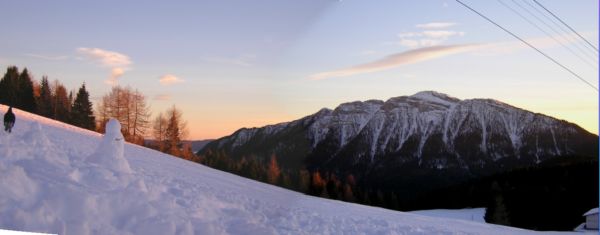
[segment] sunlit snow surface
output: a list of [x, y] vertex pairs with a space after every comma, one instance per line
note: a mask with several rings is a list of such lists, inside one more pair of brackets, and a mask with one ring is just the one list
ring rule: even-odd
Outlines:
[[[123, 152], [125, 163], [117, 164], [90, 159], [101, 156], [119, 160], [119, 143], [107, 143], [101, 135], [30, 114], [15, 110], [17, 120], [12, 134], [0, 132], [0, 229], [66, 234], [528, 234], [537, 232], [462, 220], [436, 218], [316, 198], [246, 179], [134, 145], [124, 144]], [[6, 107], [0, 105], [0, 113], [4, 114]], [[112, 133], [109, 137], [119, 139]]]

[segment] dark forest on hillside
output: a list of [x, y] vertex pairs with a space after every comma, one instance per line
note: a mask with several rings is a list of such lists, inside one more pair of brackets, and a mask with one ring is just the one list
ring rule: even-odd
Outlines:
[[[368, 184], [352, 175], [342, 176], [327, 172], [281, 169], [278, 165], [276, 156], [272, 156], [269, 161], [263, 161], [255, 157], [245, 157], [241, 159], [232, 159], [222, 152], [210, 152], [202, 158], [201, 163], [214, 168], [230, 172], [241, 176], [276, 185], [311, 195], [403, 211], [434, 209], [458, 209], [472, 207], [486, 207], [487, 211], [485, 218], [488, 223], [492, 223], [537, 230], [569, 231], [584, 221], [582, 214], [591, 208], [598, 207], [598, 161], [587, 157], [570, 156], [558, 157], [538, 165], [508, 171], [481, 178], [474, 178], [448, 187], [446, 182], [436, 182], [443, 178], [443, 175], [422, 178], [409, 184], [405, 184], [406, 188], [396, 190]], [[418, 184], [431, 184], [430, 190], [407, 194], [413, 185], [416, 189]], [[445, 177], [453, 177], [450, 173]]]

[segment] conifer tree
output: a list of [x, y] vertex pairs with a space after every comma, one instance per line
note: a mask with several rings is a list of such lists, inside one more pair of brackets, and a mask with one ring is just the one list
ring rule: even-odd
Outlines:
[[491, 186], [491, 192], [492, 196], [487, 206], [486, 211], [484, 218], [486, 222], [491, 223], [503, 225], [510, 225], [509, 213], [506, 207], [504, 200], [502, 189], [496, 181], [494, 181]]
[[19, 74], [17, 66], [11, 66], [7, 68], [6, 73], [0, 81], [0, 103], [8, 105], [15, 106], [17, 102], [19, 85], [18, 80]]
[[37, 99], [37, 113], [45, 117], [52, 118], [53, 116], [53, 112], [54, 108], [52, 106], [52, 93], [48, 79], [46, 76], [43, 76], [40, 85], [40, 91], [39, 96]]
[[84, 83], [80, 88], [73, 103], [71, 111], [71, 121], [74, 125], [90, 130], [95, 130], [95, 117], [92, 108], [92, 104], [89, 99], [89, 94], [86, 88]]
[[36, 105], [34, 95], [33, 86], [33, 82], [31, 77], [26, 67], [20, 74], [18, 79], [17, 100], [15, 107], [19, 108], [25, 111], [32, 112], [36, 112]]

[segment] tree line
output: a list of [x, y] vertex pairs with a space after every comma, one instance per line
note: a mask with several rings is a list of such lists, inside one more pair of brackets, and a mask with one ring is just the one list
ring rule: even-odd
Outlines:
[[599, 186], [599, 177], [598, 160], [572, 155], [568, 156], [557, 157], [537, 165], [513, 170], [492, 175], [484, 178], [467, 181], [461, 184], [430, 192], [411, 202], [411, 209], [486, 207], [485, 218], [486, 222], [522, 228], [546, 231], [570, 231], [585, 220], [581, 215], [590, 209], [598, 207]]
[[89, 94], [84, 82], [81, 86], [73, 98], [73, 91], [68, 92], [65, 86], [56, 79], [51, 83], [45, 75], [38, 84], [33, 78], [30, 73], [26, 68], [19, 72], [18, 68], [14, 66], [10, 66], [0, 81], [0, 103], [12, 106], [19, 109], [90, 130], [95, 130], [96, 126], [92, 104], [89, 99]]
[[405, 211], [446, 208], [451, 209], [460, 209], [470, 207], [483, 207], [487, 209], [485, 216], [485, 222], [537, 230], [571, 230], [583, 221], [582, 214], [589, 209], [598, 207], [598, 161], [584, 157], [570, 156], [557, 157], [542, 164], [495, 174], [487, 177], [469, 180], [460, 184], [424, 192], [415, 197], [405, 197], [401, 192], [390, 190], [383, 190], [374, 185], [359, 184], [360, 179], [351, 174], [341, 177], [333, 172], [317, 170], [311, 171], [303, 169], [281, 168], [278, 163], [279, 156], [272, 155], [268, 158], [253, 156], [233, 157], [221, 150], [208, 149], [200, 158], [198, 162], [210, 167], [310, 195], [396, 210]]
[[[104, 95], [97, 103], [95, 110], [85, 83], [80, 86], [76, 92], [75, 97], [58, 79], [50, 82], [47, 76], [43, 76], [40, 82], [35, 81], [26, 67], [21, 71], [15, 66], [9, 66], [6, 72], [0, 81], [0, 103], [14, 107], [22, 110], [100, 133], [104, 133], [106, 124], [110, 118], [115, 118], [121, 123], [123, 135], [128, 142], [156, 149], [165, 153], [191, 160], [197, 159], [189, 145], [185, 145], [183, 141], [187, 136], [187, 129], [181, 110], [173, 106], [164, 113], [159, 113], [156, 118], [151, 119], [150, 107], [145, 96], [139, 90], [128, 87], [113, 86], [110, 92]], [[146, 141], [146, 137], [154, 137], [156, 141]]]
[[239, 159], [231, 157], [222, 150], [213, 151], [210, 149], [195, 161], [213, 168], [236, 174], [240, 176], [282, 187], [292, 190], [310, 195], [331, 199], [339, 200], [367, 205], [377, 206], [391, 209], [400, 210], [403, 202], [395, 192], [360, 186], [357, 181], [354, 175], [350, 174], [340, 177], [336, 174], [332, 172], [320, 171], [310, 171], [303, 169], [281, 168], [278, 163], [278, 156], [272, 155], [268, 160], [264, 160], [256, 156], [244, 156]]

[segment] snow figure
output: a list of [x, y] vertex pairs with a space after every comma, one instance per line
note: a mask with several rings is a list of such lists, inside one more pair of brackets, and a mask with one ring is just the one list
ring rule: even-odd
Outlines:
[[127, 161], [124, 157], [124, 138], [121, 132], [121, 126], [119, 122], [115, 119], [111, 118], [106, 125], [106, 132], [103, 137], [102, 141], [94, 153], [87, 158], [88, 162], [94, 163], [110, 169], [117, 172], [127, 174], [131, 173], [131, 169]]

